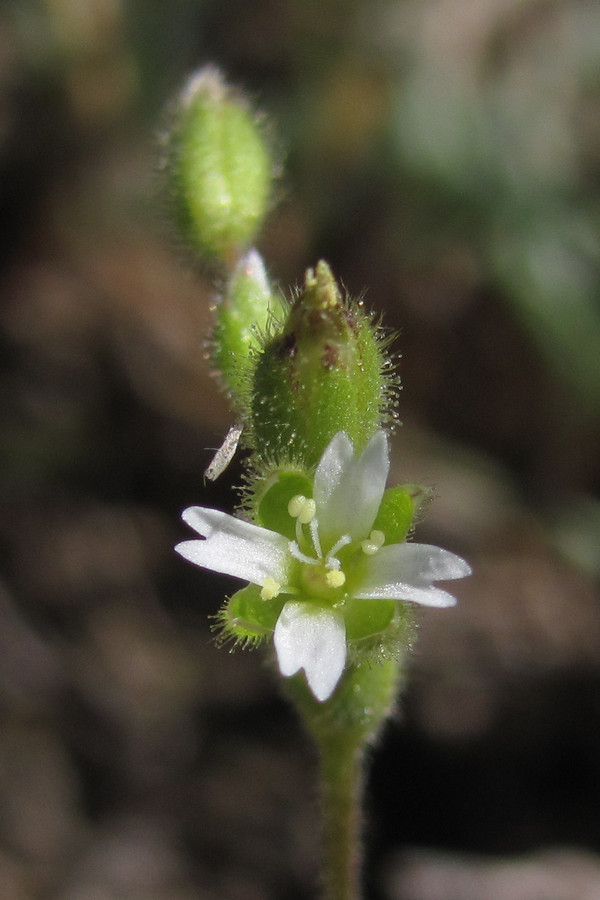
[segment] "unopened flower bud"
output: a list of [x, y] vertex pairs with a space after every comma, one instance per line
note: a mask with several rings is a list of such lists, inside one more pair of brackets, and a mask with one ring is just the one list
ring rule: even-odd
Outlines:
[[221, 260], [231, 266], [239, 254], [252, 243], [267, 211], [271, 190], [272, 160], [261, 131], [248, 104], [228, 86], [217, 69], [209, 65], [192, 77], [176, 102], [173, 125], [168, 136], [165, 164], [169, 182], [175, 219], [184, 240], [200, 257]]
[[308, 269], [304, 287], [292, 307], [283, 329], [266, 344], [254, 370], [251, 422], [254, 445], [265, 460], [276, 463], [287, 460], [310, 467], [315, 465], [333, 436], [340, 431], [345, 432], [359, 450], [364, 447], [377, 428], [389, 418], [390, 399], [393, 391], [389, 373], [390, 366], [378, 328], [359, 303], [343, 299], [328, 265], [321, 260], [314, 271]]
[[212, 345], [212, 358], [216, 369], [223, 382], [239, 405], [250, 389], [251, 354], [259, 347], [261, 337], [272, 318], [284, 318], [281, 298], [271, 290], [262, 258], [256, 250], [250, 250], [237, 263], [226, 286], [225, 293], [216, 306], [214, 312], [214, 327]]

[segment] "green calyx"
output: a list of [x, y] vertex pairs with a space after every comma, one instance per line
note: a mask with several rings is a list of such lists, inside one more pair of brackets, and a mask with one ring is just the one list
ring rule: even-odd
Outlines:
[[231, 266], [243, 250], [253, 242], [268, 209], [271, 192], [273, 163], [262, 133], [250, 108], [225, 82], [217, 69], [209, 65], [191, 78], [176, 102], [173, 124], [168, 135], [165, 165], [176, 223], [184, 240], [201, 258], [218, 259]]
[[[414, 635], [414, 613], [408, 605], [391, 601], [379, 601], [348, 599], [339, 604], [345, 620], [349, 659], [354, 665], [396, 658], [411, 645]], [[265, 599], [261, 594], [261, 588], [255, 585], [248, 585], [237, 592], [225, 602], [218, 615], [216, 627], [219, 631], [219, 642], [233, 641], [237, 645], [245, 647], [256, 646], [272, 636], [277, 620], [286, 601], [295, 598], [281, 594], [271, 599]], [[315, 604], [327, 604], [326, 598], [314, 598]], [[304, 596], [305, 601], [310, 602], [309, 598]]]
[[254, 371], [250, 419], [252, 442], [263, 460], [276, 466], [289, 460], [309, 468], [315, 466], [332, 437], [339, 431], [345, 431], [358, 450], [365, 446], [374, 431], [390, 418], [395, 386], [390, 374], [391, 367], [379, 329], [360, 304], [343, 299], [328, 265], [321, 260], [315, 270], [307, 270], [304, 288], [294, 303], [283, 328], [267, 340], [258, 357]]
[[295, 703], [302, 714], [306, 725], [323, 752], [328, 748], [333, 751], [365, 743], [370, 744], [377, 738], [382, 724], [393, 709], [401, 676], [401, 659], [391, 658], [377, 663], [352, 664], [348, 666], [335, 693], [325, 702], [318, 702], [309, 690], [303, 677], [299, 675], [287, 680], [285, 687], [286, 692]]

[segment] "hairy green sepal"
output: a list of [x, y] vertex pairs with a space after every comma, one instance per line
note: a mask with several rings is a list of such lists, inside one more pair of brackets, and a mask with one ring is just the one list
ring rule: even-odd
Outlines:
[[250, 584], [237, 592], [225, 603], [220, 612], [218, 618], [219, 625], [222, 631], [222, 639], [226, 640], [230, 638], [244, 646], [259, 644], [266, 636], [271, 636], [285, 600], [282, 596], [269, 601], [263, 599], [260, 594], [260, 587]]
[[396, 486], [385, 491], [374, 523], [373, 528], [382, 532], [385, 536], [385, 544], [403, 543], [412, 525], [415, 512], [415, 501], [412, 486]]

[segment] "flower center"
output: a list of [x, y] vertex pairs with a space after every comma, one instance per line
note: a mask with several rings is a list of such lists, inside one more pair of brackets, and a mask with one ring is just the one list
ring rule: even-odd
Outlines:
[[339, 589], [342, 588], [346, 581], [345, 573], [342, 570], [328, 569], [321, 565], [304, 565], [301, 571], [301, 582], [303, 590], [308, 596], [333, 601], [340, 598]]
[[[345, 547], [353, 543], [350, 534], [343, 534], [327, 552], [323, 551], [316, 514], [316, 504], [314, 500], [301, 495], [295, 495], [288, 503], [287, 511], [291, 517], [295, 519], [296, 540], [289, 542], [289, 552], [300, 564], [300, 591], [310, 597], [329, 600], [333, 602], [342, 600], [345, 594], [341, 589], [346, 585], [347, 575], [337, 554]], [[375, 554], [385, 542], [385, 535], [381, 531], [373, 530], [367, 539], [361, 541], [355, 548], [357, 552], [370, 556]], [[261, 591], [261, 597], [265, 600], [272, 600], [281, 593], [299, 593], [292, 585], [284, 587], [268, 576], [264, 581]], [[346, 558], [346, 569], [348, 564], [355, 554]]]
[[[340, 561], [336, 555], [340, 549], [351, 542], [351, 535], [343, 535], [327, 553], [323, 552], [318, 526], [315, 501], [300, 495], [295, 495], [288, 504], [288, 512], [296, 521], [296, 540], [291, 542], [289, 546], [292, 556], [302, 563], [301, 572], [302, 589], [311, 596], [334, 599], [346, 581], [346, 573], [342, 570]], [[306, 533], [303, 526], [308, 526], [308, 536]]]

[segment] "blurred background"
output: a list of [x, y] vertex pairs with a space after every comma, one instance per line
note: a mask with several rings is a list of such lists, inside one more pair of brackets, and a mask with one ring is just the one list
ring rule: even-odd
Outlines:
[[185, 534], [179, 511], [193, 502], [232, 510], [243, 470], [237, 462], [216, 484], [204, 484], [202, 474], [232, 421], [203, 356], [214, 287], [178, 248], [160, 200], [157, 162], [165, 104], [191, 70], [215, 61], [265, 112], [284, 171], [260, 246], [273, 276], [285, 290], [321, 257], [399, 333], [402, 426], [394, 436], [394, 480], [433, 484], [437, 497], [418, 535], [468, 557], [475, 575], [457, 585], [458, 609], [424, 615], [399, 712], [373, 757], [368, 800], [367, 879], [369, 900], [596, 900], [600, 895], [600, 447], [600, 4], [587, 0], [5, 0], [0, 4], [0, 542], [0, 895], [3, 900], [297, 900], [315, 896], [318, 849], [313, 752], [259, 654], [218, 652], [211, 641], [210, 618], [233, 583], [187, 566], [171, 550]]

